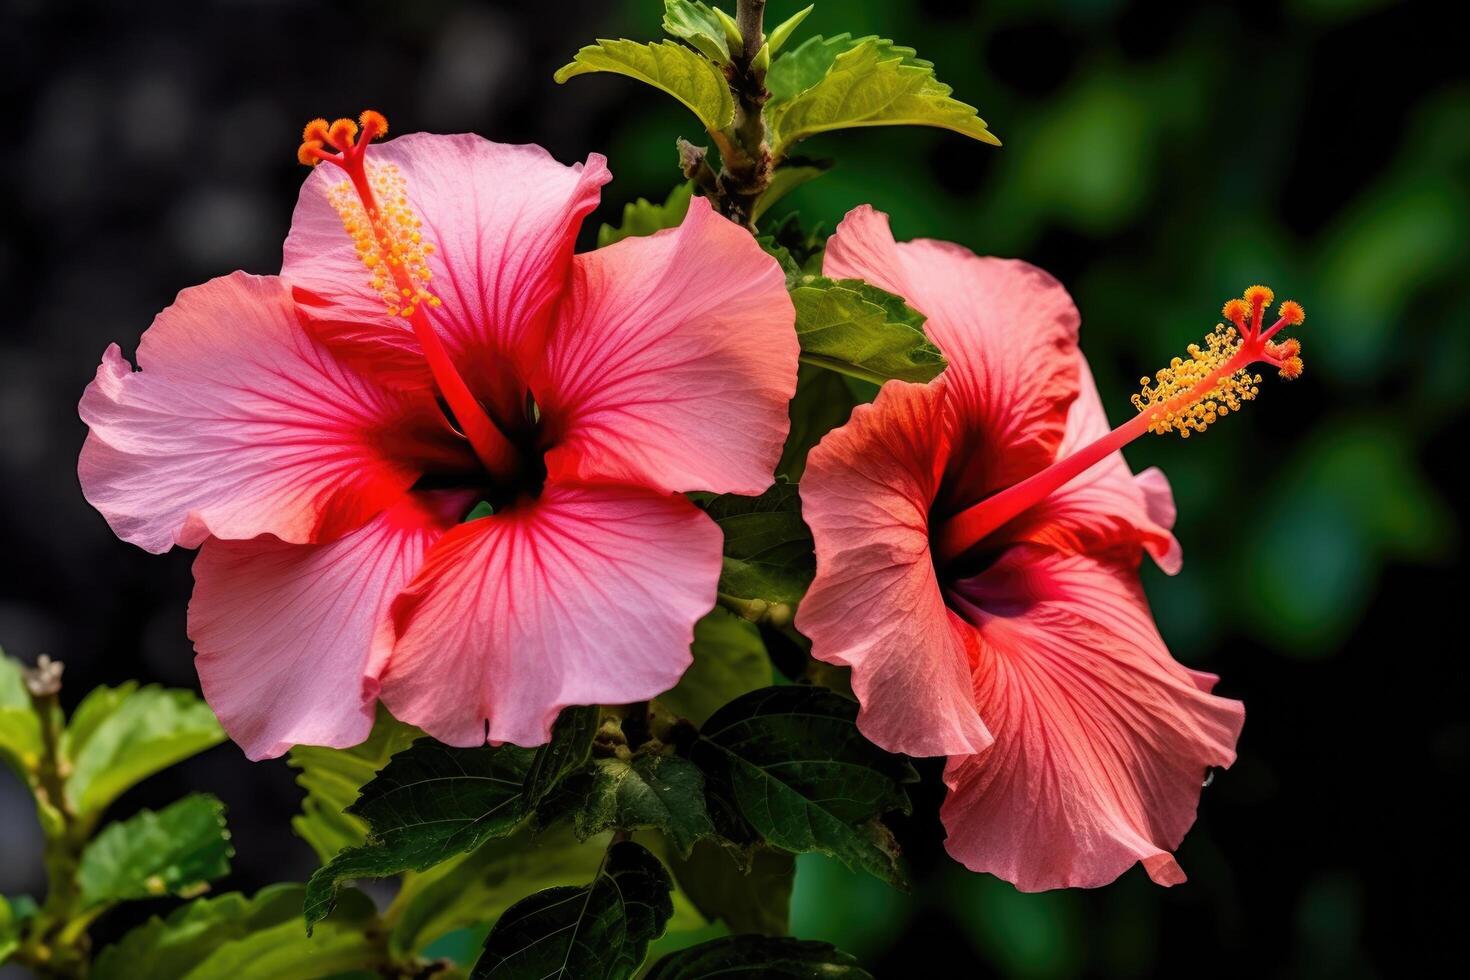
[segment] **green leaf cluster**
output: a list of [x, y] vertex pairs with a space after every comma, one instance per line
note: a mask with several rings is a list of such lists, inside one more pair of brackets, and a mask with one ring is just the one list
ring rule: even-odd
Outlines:
[[0, 654], [0, 758], [31, 793], [45, 841], [44, 855], [49, 886], [43, 903], [0, 897], [0, 964], [11, 958], [61, 975], [86, 969], [87, 927], [101, 914], [122, 902], [168, 896], [192, 897], [210, 888], [210, 883], [228, 874], [233, 852], [221, 802], [208, 794], [191, 795], [156, 812], [144, 809], [122, 820], [102, 825], [107, 809], [123, 792], [155, 773], [219, 743], [225, 737], [212, 712], [193, 693], [131, 683], [91, 690], [67, 719], [60, 706], [61, 665], [44, 658], [32, 669]]

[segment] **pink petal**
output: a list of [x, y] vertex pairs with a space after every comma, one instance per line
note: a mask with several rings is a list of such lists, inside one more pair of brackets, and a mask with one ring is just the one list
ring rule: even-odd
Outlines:
[[[1014, 541], [1033, 541], [1064, 552], [1102, 555], [1116, 549], [1125, 560], [1136, 554], [1140, 544], [1166, 573], [1175, 574], [1183, 561], [1180, 545], [1170, 532], [1174, 519], [1174, 503], [1167, 478], [1156, 468], [1134, 476], [1120, 451], [1093, 466], [998, 533], [998, 537]], [[1077, 354], [1080, 390], [1069, 411], [1066, 435], [1058, 453], [1061, 459], [1108, 433], [1110, 426], [1086, 360]]]
[[1156, 630], [1131, 564], [1060, 554], [1026, 545], [1012, 548], [980, 576], [952, 587], [952, 602], [975, 627], [975, 702], [996, 740], [988, 752], [951, 759], [945, 773], [951, 791], [941, 810], [950, 853], [972, 870], [994, 873], [1024, 891], [1105, 885], [1139, 860], [1158, 884], [1173, 884], [1185, 878], [1171, 854], [1192, 824], [1207, 768], [1231, 765], [1244, 713], [1241, 703], [1210, 695], [1200, 676], [1173, 661]]
[[392, 608], [397, 640], [382, 679], [382, 699], [395, 716], [452, 745], [471, 746], [489, 740], [529, 746], [545, 743], [556, 714], [567, 705], [630, 702], [649, 698], [673, 687], [689, 664], [694, 623], [714, 605], [723, 542], [717, 526], [687, 500], [629, 487], [588, 487], [548, 484], [539, 499], [456, 527], [435, 546], [421, 572]]
[[194, 564], [196, 586], [189, 610], [188, 630], [197, 650], [196, 663], [204, 694], [229, 734], [252, 760], [276, 757], [297, 743], [345, 748], [365, 740], [373, 724], [377, 671], [392, 645], [389, 604], [417, 572], [429, 547], [454, 525], [473, 497], [460, 493], [411, 494], [351, 534], [325, 545], [291, 545], [266, 536], [250, 541], [206, 540]]
[[80, 402], [80, 415], [91, 429], [78, 464], [83, 493], [122, 538], [156, 554], [176, 544], [195, 547], [210, 535], [241, 540], [268, 533], [293, 543], [327, 540], [358, 526], [400, 498], [432, 458], [458, 458], [455, 438], [426, 392], [390, 392], [339, 363], [301, 329], [285, 287], [280, 279], [238, 273], [183, 291], [144, 334], [138, 350], [139, 371], [133, 371], [113, 344]]
[[714, 213], [705, 199], [696, 197], [680, 227], [576, 256], [572, 290], [560, 312], [540, 376], [532, 387], [556, 444], [545, 460], [553, 479], [627, 482], [673, 491], [703, 490], [756, 494], [769, 487], [788, 429], [787, 405], [795, 390], [799, 346], [794, 330], [794, 312], [779, 266], [745, 231]]
[[823, 272], [830, 277], [864, 279], [901, 296], [928, 318], [924, 329], [949, 360], [950, 397], [961, 425], [950, 481], [962, 489], [966, 504], [1030, 475], [1052, 462], [1063, 437], [1068, 407], [1077, 394], [1076, 347], [1080, 316], [1063, 286], [1043, 270], [1022, 261], [978, 256], [955, 244], [929, 240], [895, 244], [886, 216], [865, 205], [851, 211], [828, 242]]
[[436, 384], [421, 346], [411, 330], [380, 320], [354, 319], [358, 314], [342, 304], [299, 287], [293, 287], [292, 294], [301, 327], [331, 352], [334, 358], [385, 386], [404, 389], [432, 389]]
[[[436, 247], [429, 257], [430, 287], [443, 303], [430, 313], [474, 389], [494, 388], [507, 355], [523, 350], [535, 351], [542, 343], [552, 301], [563, 291], [581, 219], [598, 204], [601, 186], [611, 179], [603, 157], [593, 153], [585, 164], [563, 165], [538, 146], [497, 144], [471, 134], [446, 135], [412, 134], [374, 145], [368, 151], [368, 168], [396, 165], [405, 179], [408, 204], [422, 222], [423, 239]], [[368, 286], [368, 275], [326, 194], [347, 178], [332, 165], [318, 166], [303, 185], [285, 246], [282, 275], [293, 284], [340, 301], [353, 319], [379, 323], [387, 329], [408, 331], [406, 321], [387, 318], [384, 301]]]
[[975, 753], [987, 748], [992, 739], [974, 706], [964, 635], [967, 628], [945, 607], [929, 548], [928, 514], [950, 451], [943, 424], [943, 380], [927, 386], [889, 381], [872, 405], [857, 406], [848, 424], [828, 434], [810, 454], [801, 487], [803, 514], [815, 538], [818, 572], [798, 611], [796, 626], [811, 639], [814, 658], [851, 667], [853, 688], [862, 706], [857, 724], [869, 739], [890, 750], [918, 756]]

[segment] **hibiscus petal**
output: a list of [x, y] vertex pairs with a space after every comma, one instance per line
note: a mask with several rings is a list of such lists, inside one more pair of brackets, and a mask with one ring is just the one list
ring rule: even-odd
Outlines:
[[1210, 695], [1204, 678], [1172, 660], [1155, 627], [1132, 566], [1023, 545], [1013, 548], [983, 574], [954, 586], [951, 599], [972, 624], [976, 651], [975, 700], [996, 740], [987, 753], [951, 759], [944, 776], [951, 789], [941, 811], [950, 853], [972, 870], [994, 873], [1024, 891], [1105, 885], [1139, 860], [1157, 883], [1172, 884], [1185, 878], [1171, 854], [1193, 822], [1207, 768], [1230, 765], [1245, 712], [1241, 703]]
[[[496, 370], [508, 353], [540, 347], [551, 303], [563, 290], [580, 221], [599, 203], [600, 187], [612, 178], [601, 155], [592, 154], [584, 164], [562, 165], [540, 146], [499, 144], [471, 134], [444, 135], [413, 134], [373, 145], [367, 152], [369, 169], [395, 164], [406, 181], [407, 204], [422, 222], [422, 234], [436, 249], [429, 257], [430, 287], [443, 304], [430, 312], [470, 384], [479, 392], [498, 383]], [[339, 300], [352, 316], [393, 332], [408, 332], [407, 322], [387, 317], [383, 300], [369, 287], [368, 274], [327, 195], [347, 177], [331, 164], [318, 165], [302, 188], [285, 246], [282, 275], [293, 284]]]
[[823, 270], [827, 276], [861, 278], [900, 295], [926, 316], [925, 331], [946, 356], [951, 400], [960, 424], [949, 480], [965, 505], [1036, 472], [1053, 461], [1063, 437], [1068, 407], [1078, 392], [1076, 345], [1080, 316], [1064, 287], [1045, 271], [1022, 261], [979, 256], [955, 244], [929, 240], [895, 244], [886, 216], [865, 205], [850, 211], [828, 243]]
[[411, 494], [351, 534], [325, 545], [291, 545], [267, 536], [249, 541], [206, 540], [194, 564], [195, 590], [189, 607], [188, 630], [197, 650], [196, 663], [204, 693], [228, 733], [252, 760], [276, 757], [297, 743], [345, 748], [365, 740], [373, 724], [377, 672], [392, 645], [389, 605], [420, 568], [428, 548], [453, 526], [473, 499], [470, 493]]
[[[1064, 552], [1103, 555], [1116, 549], [1126, 560], [1142, 545], [1165, 573], [1176, 574], [1182, 563], [1182, 549], [1171, 532], [1175, 511], [1169, 482], [1156, 467], [1134, 476], [1121, 451], [1103, 459], [996, 534], [999, 539], [1036, 542]], [[1058, 453], [1062, 459], [1106, 434], [1110, 428], [1097, 388], [1084, 358], [1078, 353], [1080, 391], [1069, 412], [1066, 434]]]
[[382, 699], [395, 716], [452, 745], [471, 746], [488, 740], [530, 746], [545, 743], [558, 712], [567, 705], [630, 702], [649, 698], [673, 687], [689, 664], [694, 623], [713, 606], [721, 563], [721, 535], [716, 525], [687, 500], [629, 487], [588, 487], [548, 484], [539, 499], [456, 527], [434, 547], [419, 575], [392, 607], [397, 641], [382, 677]]
[[78, 464], [83, 492], [121, 538], [157, 554], [177, 544], [193, 548], [210, 536], [243, 540], [267, 533], [296, 544], [330, 539], [362, 524], [406, 492], [431, 458], [456, 458], [455, 439], [427, 392], [390, 392], [339, 363], [301, 329], [282, 280], [238, 273], [183, 291], [143, 335], [134, 372], [113, 344], [80, 402], [80, 415], [91, 429]]
[[887, 749], [918, 756], [975, 753], [987, 748], [992, 738], [975, 709], [961, 623], [945, 606], [930, 553], [928, 515], [948, 454], [943, 418], [944, 381], [926, 386], [889, 381], [872, 405], [857, 406], [848, 424], [828, 434], [810, 454], [801, 487], [803, 517], [814, 532], [818, 572], [798, 611], [796, 626], [811, 639], [814, 658], [852, 668], [852, 686], [862, 706], [857, 724], [868, 738]]
[[545, 460], [552, 478], [635, 483], [671, 491], [705, 490], [755, 494], [769, 486], [788, 430], [787, 405], [795, 390], [799, 345], [793, 328], [794, 312], [779, 265], [742, 229], [714, 213], [705, 199], [695, 198], [680, 228], [632, 239], [576, 257], [572, 290], [560, 311], [534, 392], [556, 444]]

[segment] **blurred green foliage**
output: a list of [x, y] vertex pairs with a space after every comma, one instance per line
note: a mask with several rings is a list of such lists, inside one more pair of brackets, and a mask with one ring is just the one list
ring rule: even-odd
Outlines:
[[[1304, 304], [1306, 377], [1290, 386], [1268, 377], [1259, 403], [1197, 441], [1156, 438], [1128, 450], [1135, 469], [1159, 464], [1175, 485], [1186, 564], [1178, 578], [1143, 571], [1162, 631], [1180, 660], [1223, 674], [1222, 691], [1252, 706], [1240, 763], [1204, 796], [1202, 822], [1180, 856], [1193, 882], [1167, 895], [1130, 875], [1103, 893], [1028, 896], [930, 854], [916, 891], [906, 897], [817, 856], [801, 858], [792, 916], [795, 934], [835, 942], [884, 972], [930, 939], [941, 939], [956, 963], [1015, 977], [1147, 974], [1175, 961], [1161, 928], [1179, 914], [1196, 916], [1190, 936], [1258, 947], [1251, 956], [1317, 974], [1361, 968], [1363, 882], [1348, 872], [1280, 869], [1281, 902], [1296, 910], [1268, 936], [1252, 932], [1251, 874], [1272, 874], [1251, 842], [1312, 786], [1298, 785], [1322, 759], [1303, 760], [1288, 706], [1359, 685], [1356, 660], [1402, 642], [1385, 581], [1414, 566], [1449, 574], [1461, 555], [1460, 505], [1437, 486], [1468, 402], [1470, 281], [1470, 80], [1403, 36], [1451, 29], [1381, 1], [1166, 5], [1102, 0], [897, 3], [819, 1], [803, 30], [878, 34], [916, 48], [1005, 141], [999, 150], [930, 130], [869, 130], [813, 140], [806, 152], [837, 159], [837, 167], [776, 206], [830, 226], [864, 201], [890, 213], [897, 238], [936, 237], [1042, 264], [1068, 284], [1083, 314], [1083, 343], [1114, 421], [1124, 419], [1133, 385], [1214, 326], [1220, 303], [1256, 281]], [[699, 136], [680, 109], [632, 94], [608, 152], [619, 180], [607, 190], [611, 202], [663, 195], [676, 180], [673, 138]], [[653, 36], [659, 3], [629, 0], [605, 36]], [[1232, 828], [1230, 847], [1212, 840], [1211, 805], [1239, 824], [1260, 812], [1262, 826]], [[801, 4], [771, 0], [770, 19], [783, 19]]]

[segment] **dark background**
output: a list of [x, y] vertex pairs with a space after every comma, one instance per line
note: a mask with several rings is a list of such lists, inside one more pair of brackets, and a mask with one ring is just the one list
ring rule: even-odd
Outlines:
[[[1249, 706], [1239, 763], [1205, 791], [1198, 826], [1178, 853], [1190, 883], [1159, 890], [1135, 868], [1109, 889], [1026, 896], [943, 858], [931, 792], [906, 830], [918, 885], [907, 897], [822, 859], [802, 859], [793, 929], [852, 949], [880, 976], [1394, 975], [1444, 965], [1463, 925], [1467, 697], [1463, 552], [1470, 259], [1470, 86], [1454, 4], [1313, 0], [1258, 4], [823, 1], [799, 33], [877, 32], [918, 48], [1006, 143], [1000, 150], [928, 130], [864, 130], [810, 144], [841, 167], [792, 198], [810, 220], [834, 221], [862, 201], [891, 212], [897, 237], [935, 236], [1042, 264], [1069, 285], [1083, 312], [1083, 340], [1114, 419], [1125, 417], [1131, 384], [1210, 329], [1222, 301], [1257, 280], [1304, 302], [1306, 377], [1290, 387], [1269, 379], [1259, 403], [1189, 443], [1158, 438], [1129, 450], [1134, 465], [1162, 464], [1175, 485], [1187, 564], [1175, 580], [1144, 571], [1162, 629], [1180, 660], [1223, 674], [1220, 690]], [[656, 37], [659, 2], [87, 3], [3, 0], [0, 4], [0, 202], [0, 528], [0, 644], [27, 662], [43, 651], [66, 660], [69, 704], [93, 685], [132, 678], [195, 687], [184, 623], [191, 555], [148, 556], [115, 540], [76, 489], [77, 399], [109, 340], [127, 349], [180, 288], [228, 271], [276, 272], [301, 171], [293, 153], [304, 120], [381, 108], [399, 131], [475, 131], [500, 141], [538, 141], [567, 162], [604, 151], [616, 176], [588, 232], [636, 195], [662, 196], [675, 180], [673, 138], [701, 134], [675, 103], [611, 75], [552, 84], [551, 73], [593, 36]], [[300, 795], [283, 761], [251, 765], [228, 744], [135, 789], [117, 809], [164, 804], [188, 788], [224, 797], [238, 852], [229, 888], [307, 876], [315, 861], [286, 825]], [[40, 891], [39, 834], [25, 796], [0, 777], [0, 892]], [[97, 927], [104, 941], [129, 924], [124, 911]], [[773, 21], [799, 4], [772, 0]]]

